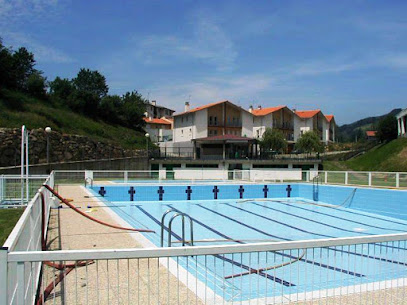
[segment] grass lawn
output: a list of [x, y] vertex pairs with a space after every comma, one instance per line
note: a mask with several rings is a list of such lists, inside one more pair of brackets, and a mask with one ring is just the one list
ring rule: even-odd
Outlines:
[[17, 222], [24, 211], [24, 209], [22, 208], [14, 208], [12, 209], [0, 209], [0, 245], [3, 245], [9, 235]]

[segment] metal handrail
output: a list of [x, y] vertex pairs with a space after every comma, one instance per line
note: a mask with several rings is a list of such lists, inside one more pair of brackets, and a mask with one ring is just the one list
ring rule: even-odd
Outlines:
[[194, 239], [193, 238], [193, 221], [191, 217], [187, 214], [182, 212], [177, 212], [177, 211], [173, 209], [168, 209], [163, 215], [161, 221], [161, 247], [164, 247], [164, 230], [165, 226], [164, 224], [165, 218], [169, 213], [174, 212], [176, 213], [171, 217], [171, 218], [169, 222], [168, 229], [168, 247], [171, 247], [171, 245], [172, 221], [173, 223], [174, 219], [180, 216], [182, 217], [182, 244], [184, 247], [186, 243], [185, 234], [185, 218], [188, 218], [190, 223], [190, 240], [188, 243], [193, 246]]

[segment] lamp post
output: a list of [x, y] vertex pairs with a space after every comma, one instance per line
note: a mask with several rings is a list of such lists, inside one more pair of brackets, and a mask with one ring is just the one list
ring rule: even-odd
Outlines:
[[149, 158], [149, 137], [150, 137], [149, 133], [147, 133], [145, 134], [146, 140], [147, 155], [147, 158]]
[[49, 155], [49, 151], [50, 147], [49, 136], [52, 130], [51, 127], [46, 127], [45, 129], [47, 142], [46, 153], [47, 161], [47, 163], [48, 165], [50, 160]]

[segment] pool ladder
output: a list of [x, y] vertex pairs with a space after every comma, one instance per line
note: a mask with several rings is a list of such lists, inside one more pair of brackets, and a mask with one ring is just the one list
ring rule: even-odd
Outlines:
[[312, 179], [313, 183], [313, 201], [319, 201], [319, 192], [320, 176], [318, 175], [316, 176]]
[[[164, 233], [165, 227], [164, 222], [167, 215], [171, 213], [175, 213], [171, 218], [168, 224], [168, 247], [171, 247], [172, 241], [171, 243], [172, 224], [174, 220], [178, 217], [181, 217], [182, 223], [182, 246], [186, 246], [184, 245], [189, 244], [192, 246], [194, 241], [193, 236], [193, 221], [191, 217], [187, 214], [182, 212], [179, 212], [173, 209], [168, 209], [163, 215], [161, 221], [161, 247], [165, 246], [164, 245]], [[185, 236], [185, 219], [186, 217], [189, 221], [190, 225], [190, 241], [186, 241]]]

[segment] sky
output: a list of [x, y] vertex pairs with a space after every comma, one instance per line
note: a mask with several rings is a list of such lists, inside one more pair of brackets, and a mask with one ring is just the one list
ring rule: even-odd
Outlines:
[[0, 0], [0, 34], [4, 45], [17, 48], [23, 45], [35, 54], [38, 67], [50, 81], [56, 77], [73, 78], [82, 67], [97, 70], [106, 77], [110, 94], [121, 94], [135, 90], [158, 104], [182, 111], [187, 100], [193, 107], [221, 100], [228, 100], [246, 108], [250, 107], [285, 105], [299, 110], [320, 108], [325, 114], [334, 114], [339, 125], [352, 122], [368, 116], [381, 115], [395, 108], [407, 108], [407, 1], [316, 1], [259, 1], [175, 1], [140, 0], [136, 1], [72, 0]]

